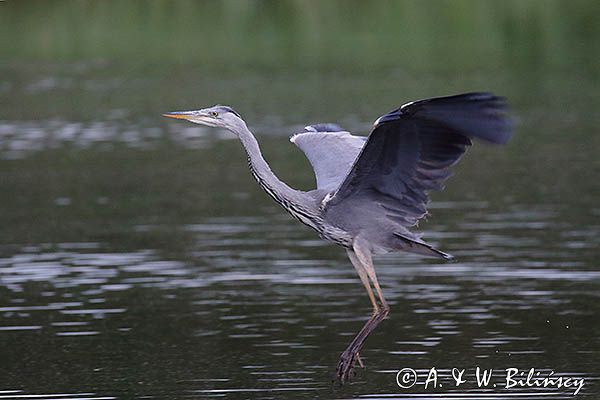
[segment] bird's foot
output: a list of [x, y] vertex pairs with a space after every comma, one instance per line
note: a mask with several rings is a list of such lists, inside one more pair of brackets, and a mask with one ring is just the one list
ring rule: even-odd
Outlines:
[[336, 377], [338, 381], [342, 384], [349, 380], [355, 376], [355, 370], [354, 372], [355, 364], [358, 362], [360, 366], [364, 368], [364, 365], [360, 357], [358, 349], [353, 349], [352, 347], [348, 347], [341, 355], [336, 369]]
[[363, 346], [365, 341], [373, 330], [374, 330], [389, 313], [389, 307], [386, 305], [370, 318], [356, 336], [347, 348], [341, 355], [336, 370], [336, 379], [342, 384], [354, 377], [354, 367], [357, 362], [360, 366], [364, 368], [364, 365], [359, 354]]
[[365, 368], [365, 366], [361, 358], [359, 353], [357, 353], [357, 361], [361, 368]]

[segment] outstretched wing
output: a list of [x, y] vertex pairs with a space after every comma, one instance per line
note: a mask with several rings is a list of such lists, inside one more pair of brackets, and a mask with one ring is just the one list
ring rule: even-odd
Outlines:
[[450, 167], [456, 164], [471, 143], [471, 137], [495, 143], [506, 143], [512, 134], [511, 120], [507, 117], [505, 100], [488, 93], [469, 93], [459, 95], [435, 98], [409, 103], [377, 119], [367, 142], [347, 177], [326, 204], [324, 212], [339, 215], [343, 215], [345, 204], [361, 205], [361, 201], [379, 204], [385, 216], [404, 227], [414, 226], [425, 214], [429, 191], [443, 189], [442, 183], [451, 175]]
[[332, 191], [339, 187], [342, 181], [348, 174], [357, 157], [367, 140], [367, 137], [358, 136], [354, 136], [344, 130], [336, 124], [319, 124], [305, 127], [303, 132], [297, 134], [291, 137], [290, 141], [300, 148], [305, 154], [314, 169], [317, 183], [317, 188]]

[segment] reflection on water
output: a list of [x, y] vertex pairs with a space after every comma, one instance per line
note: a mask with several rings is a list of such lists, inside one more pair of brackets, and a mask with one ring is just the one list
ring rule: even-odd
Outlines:
[[[10, 360], [30, 360], [22, 366], [38, 372], [35, 380], [26, 379], [26, 393], [35, 393], [35, 387], [92, 388], [91, 382], [118, 382], [101, 386], [102, 392], [76, 395], [97, 399], [119, 397], [126, 390], [118, 380], [139, 381], [139, 395], [167, 391], [171, 395], [276, 398], [287, 391], [308, 398], [315, 396], [344, 396], [376, 392], [367, 398], [427, 398], [423, 384], [403, 393], [395, 384], [395, 372], [407, 365], [426, 375], [431, 366], [439, 367], [440, 379], [450, 379], [450, 368], [497, 368], [499, 377], [505, 368], [555, 370], [558, 375], [584, 377], [591, 388], [597, 375], [598, 339], [597, 324], [600, 272], [585, 261], [596, 249], [598, 228], [563, 226], [553, 242], [547, 242], [543, 228], [558, 217], [549, 210], [524, 213], [520, 204], [494, 213], [485, 203], [453, 202], [434, 205], [433, 209], [452, 210], [462, 215], [457, 231], [445, 224], [432, 227], [431, 240], [446, 242], [461, 261], [448, 264], [410, 256], [387, 256], [379, 260], [378, 271], [393, 312], [369, 341], [363, 355], [368, 369], [360, 371], [355, 384], [332, 392], [330, 380], [338, 353], [368, 315], [368, 299], [342, 251], [330, 249], [282, 217], [213, 218], [180, 227], [194, 236], [191, 261], [168, 260], [152, 249], [111, 253], [99, 243], [63, 243], [22, 247], [0, 259], [2, 298], [0, 335], [4, 337], [3, 353]], [[569, 398], [566, 390], [531, 388], [508, 391], [481, 392], [472, 385], [467, 389], [436, 390], [450, 398], [544, 398]], [[66, 372], [60, 385], [52, 386], [55, 376], [46, 368], [40, 371], [34, 366], [49, 365]], [[142, 368], [160, 359], [161, 373]], [[162, 228], [154, 225], [139, 225], [141, 232]], [[89, 356], [70, 365], [81, 351]], [[561, 236], [578, 245], [563, 245]], [[16, 391], [5, 398], [20, 398]]]
[[[70, 146], [82, 149], [87, 149], [94, 146], [109, 150], [115, 146], [123, 145], [135, 149], [143, 149], [157, 147], [164, 139], [163, 130], [154, 126], [147, 127], [121, 121], [115, 122], [108, 114], [108, 120], [88, 123], [66, 121], [55, 119], [51, 120], [31, 121], [0, 122], [0, 159], [20, 159], [33, 152]], [[207, 128], [181, 125], [169, 126], [169, 136], [179, 145], [189, 148], [199, 148], [206, 147], [215, 136], [215, 132], [210, 132]]]

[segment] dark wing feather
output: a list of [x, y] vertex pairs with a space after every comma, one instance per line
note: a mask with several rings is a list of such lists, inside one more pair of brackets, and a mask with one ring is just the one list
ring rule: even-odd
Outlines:
[[325, 206], [325, 213], [342, 206], [347, 199], [360, 199], [379, 203], [383, 208], [387, 217], [405, 227], [412, 226], [425, 215], [429, 191], [443, 189], [443, 183], [451, 174], [450, 167], [456, 164], [471, 143], [471, 137], [495, 143], [505, 143], [511, 137], [511, 124], [506, 114], [506, 107], [503, 99], [490, 94], [480, 93], [469, 93], [460, 95], [429, 99], [407, 104], [379, 118], [364, 147], [346, 178]]

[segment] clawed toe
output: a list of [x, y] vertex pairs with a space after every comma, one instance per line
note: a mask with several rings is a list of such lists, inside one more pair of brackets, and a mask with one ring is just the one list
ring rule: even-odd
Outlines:
[[385, 306], [381, 310], [381, 311], [371, 317], [365, 324], [347, 348], [341, 355], [336, 370], [336, 378], [342, 384], [354, 376], [354, 369], [356, 362], [364, 369], [364, 365], [360, 357], [360, 352], [366, 339], [370, 334], [381, 322], [385, 318], [389, 312], [389, 307]]
[[358, 352], [346, 350], [340, 357], [336, 371], [336, 376], [338, 381], [343, 384], [348, 381], [355, 376], [354, 368], [357, 360], [362, 367], [363, 365]]
[[355, 371], [355, 367], [358, 362], [361, 368], [364, 368], [364, 364], [360, 356], [359, 350], [355, 350], [350, 348], [347, 349], [341, 354], [336, 371], [336, 377], [339, 382], [343, 384], [351, 379], [356, 375]]
[[361, 368], [365, 368], [365, 366], [361, 358], [359, 353], [356, 354], [356, 359]]

